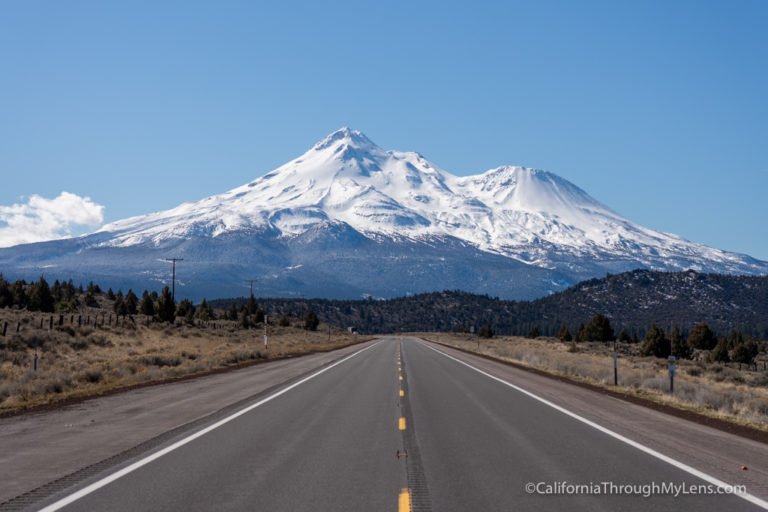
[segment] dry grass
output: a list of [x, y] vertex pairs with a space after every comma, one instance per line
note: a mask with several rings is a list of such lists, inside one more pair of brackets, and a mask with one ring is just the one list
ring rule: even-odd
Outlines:
[[768, 431], [768, 371], [739, 369], [712, 363], [679, 361], [675, 379], [674, 394], [669, 394], [669, 379], [666, 360], [637, 356], [637, 346], [622, 343], [619, 347], [619, 387], [613, 386], [613, 347], [602, 343], [564, 343], [551, 338], [530, 339], [514, 337], [499, 337], [489, 340], [455, 334], [427, 334], [422, 337], [499, 359], [513, 362], [544, 371], [650, 399], [654, 401]]
[[[96, 395], [107, 391], [132, 385], [201, 373], [242, 363], [334, 349], [366, 339], [335, 329], [331, 330], [330, 342], [328, 326], [322, 324], [317, 332], [306, 331], [297, 327], [269, 326], [269, 344], [266, 349], [263, 343], [264, 326], [255, 329], [241, 329], [237, 322], [215, 321], [216, 329], [212, 324], [196, 326], [146, 323], [146, 319], [137, 316], [136, 325], [128, 321], [119, 326], [93, 325], [93, 316], [90, 325], [69, 325], [69, 314], [63, 326], [49, 330], [49, 315], [44, 316], [44, 327], [40, 329], [40, 315], [3, 309], [0, 313], [0, 330], [4, 322], [9, 323], [6, 336], [0, 336], [0, 411], [49, 403], [68, 398]], [[38, 358], [38, 370], [34, 370], [35, 353]], [[17, 323], [22, 326], [16, 333]]]

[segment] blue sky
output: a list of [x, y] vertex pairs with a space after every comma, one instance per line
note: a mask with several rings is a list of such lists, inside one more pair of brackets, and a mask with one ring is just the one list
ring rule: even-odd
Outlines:
[[[36, 213], [31, 197], [54, 217], [67, 208], [81, 207], [83, 222], [107, 221], [166, 208], [238, 186], [295, 157], [331, 131], [344, 125], [359, 129], [385, 149], [417, 150], [443, 168], [463, 176], [506, 163], [543, 168], [565, 177], [631, 220], [703, 243], [768, 259], [766, 192], [768, 188], [768, 1], [574, 2], [154, 2], [44, 2], [25, 0], [0, 3], [0, 221]], [[92, 199], [77, 206], [63, 191]], [[65, 225], [41, 236], [84, 229]]]

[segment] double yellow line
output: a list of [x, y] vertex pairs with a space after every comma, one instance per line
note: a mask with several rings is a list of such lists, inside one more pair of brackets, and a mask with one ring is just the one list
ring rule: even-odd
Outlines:
[[[398, 499], [398, 512], [411, 512], [411, 496], [409, 488], [403, 488], [400, 493]], [[397, 359], [399, 379], [401, 383], [404, 379], [402, 374], [401, 355], [398, 349]], [[406, 418], [403, 416], [399, 417], [398, 427], [401, 432], [406, 429]], [[399, 393], [399, 397], [402, 398], [405, 396], [405, 392], [400, 386]]]
[[399, 495], [398, 502], [398, 512], [411, 512], [411, 499], [410, 492], [408, 488], [403, 488]]
[[[401, 382], [404, 380], [404, 376], [402, 375], [401, 356], [399, 350], [398, 352], [397, 359], [399, 379]], [[401, 431], [406, 429], [406, 417], [400, 417], [399, 420], [398, 427]], [[401, 386], [399, 391], [399, 395], [401, 398], [405, 396], [405, 393]]]

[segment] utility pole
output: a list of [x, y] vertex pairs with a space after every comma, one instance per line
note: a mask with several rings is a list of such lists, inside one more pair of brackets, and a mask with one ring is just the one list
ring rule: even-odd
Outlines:
[[250, 279], [245, 281], [250, 284], [250, 296], [253, 296], [253, 283], [258, 280], [254, 279]]
[[172, 262], [172, 299], [175, 305], [175, 272], [176, 262], [179, 261], [184, 261], [184, 259], [182, 258], [166, 258], [165, 261]]

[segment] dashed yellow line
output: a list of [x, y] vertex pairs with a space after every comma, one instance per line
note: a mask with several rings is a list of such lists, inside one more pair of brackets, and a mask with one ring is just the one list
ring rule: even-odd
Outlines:
[[403, 381], [404, 380], [402, 374], [399, 378], [400, 381]]
[[410, 492], [408, 488], [403, 488], [400, 493], [398, 500], [398, 512], [411, 512], [411, 499]]
[[402, 397], [406, 396], [405, 395], [404, 389], [403, 391], [402, 388], [399, 392], [399, 396]]
[[404, 417], [400, 417], [399, 420], [399, 430], [406, 430], [406, 418]]

